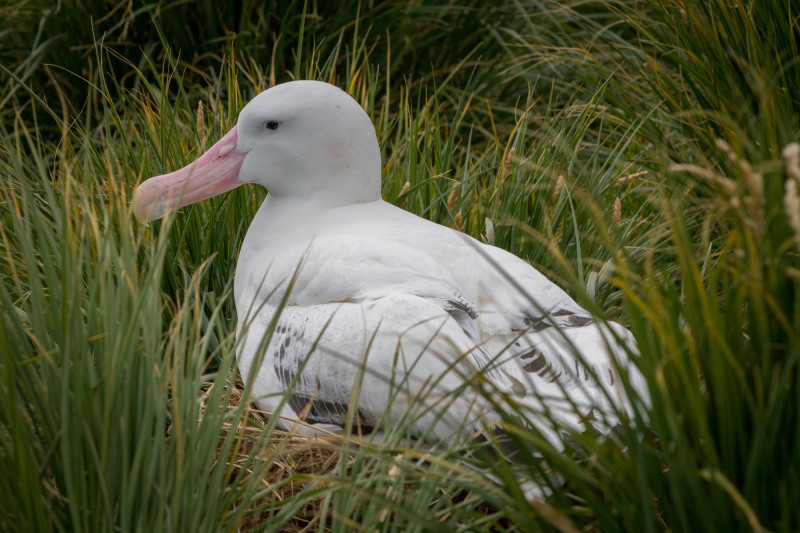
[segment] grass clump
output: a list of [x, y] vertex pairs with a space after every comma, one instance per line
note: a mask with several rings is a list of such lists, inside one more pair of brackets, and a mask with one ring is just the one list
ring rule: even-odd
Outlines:
[[[4, 9], [0, 82], [0, 470], [0, 529], [41, 530], [409, 530], [794, 531], [800, 527], [793, 505], [800, 497], [798, 405], [800, 221], [798, 12], [786, 3], [550, 2], [377, 3], [352, 12], [339, 2], [223, 5], [220, 9], [144, 2], [121, 7], [63, 2], [53, 11], [31, 2]], [[383, 153], [383, 197], [422, 216], [512, 250], [554, 279], [594, 313], [628, 324], [637, 340], [653, 400], [646, 419], [620, 431], [623, 446], [587, 435], [573, 435], [578, 445], [567, 454], [542, 452], [564, 482], [545, 500], [529, 500], [519, 489], [519, 477], [458, 446], [427, 448], [394, 440], [381, 447], [357, 440], [293, 441], [253, 410], [235, 369], [235, 316], [230, 290], [238, 247], [264, 192], [243, 188], [185, 210], [147, 229], [132, 222], [129, 204], [134, 185], [152, 175], [183, 166], [227, 131], [246, 100], [273, 84], [298, 77], [328, 80], [349, 91], [373, 117]], [[536, 435], [521, 429], [514, 441], [523, 454]], [[498, 483], [479, 473], [492, 468]]]

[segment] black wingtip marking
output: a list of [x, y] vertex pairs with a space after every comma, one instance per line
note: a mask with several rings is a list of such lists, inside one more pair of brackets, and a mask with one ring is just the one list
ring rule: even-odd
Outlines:
[[545, 329], [551, 327], [551, 324], [547, 323], [546, 320], [548, 318], [546, 314], [545, 316], [535, 317], [527, 316], [523, 318], [523, 321], [526, 326], [534, 331], [540, 331]]
[[450, 311], [460, 311], [468, 314], [469, 317], [473, 319], [478, 319], [478, 314], [472, 306], [460, 301], [449, 299], [445, 303], [445, 310]]
[[523, 319], [524, 324], [530, 329], [534, 331], [541, 331], [553, 326], [568, 327], [581, 327], [589, 324], [594, 320], [589, 316], [579, 315], [572, 311], [565, 309], [558, 309], [550, 313], [539, 316], [525, 316]]
[[542, 352], [535, 348], [519, 357], [523, 360], [532, 359], [523, 366], [523, 369], [528, 372], [537, 374], [548, 382], [553, 382], [560, 377], [561, 372], [555, 370], [550, 366]]
[[[487, 454], [488, 458], [496, 461], [502, 459], [512, 463], [521, 464], [532, 456], [538, 455], [539, 451], [536, 446], [525, 440], [516, 439], [506, 430], [499, 426], [494, 426], [485, 430], [485, 433], [480, 433], [473, 438], [475, 443], [484, 444], [476, 449], [482, 454]], [[523, 452], [519, 445], [526, 447], [526, 453]], [[488, 445], [491, 441], [494, 446]], [[474, 451], [468, 453], [474, 454]]]
[[522, 368], [528, 372], [533, 372], [537, 373], [548, 366], [543, 354], [539, 350], [535, 349], [520, 356], [522, 360], [532, 359], [531, 361], [526, 363]]
[[[291, 394], [288, 399], [288, 404], [299, 418], [305, 413], [304, 419], [306, 423], [315, 424], [333, 424], [342, 427], [346, 426], [349, 407], [347, 404], [310, 397], [300, 394]], [[356, 413], [356, 417], [354, 421], [355, 425], [364, 434], [370, 433], [374, 431], [374, 425], [368, 422], [368, 418], [363, 411], [359, 408]]]
[[[277, 344], [272, 350], [274, 364], [273, 369], [283, 389], [287, 391], [294, 391], [289, 394], [287, 401], [288, 405], [298, 418], [302, 417], [308, 424], [332, 424], [344, 428], [347, 423], [349, 408], [347, 403], [325, 400], [316, 396], [321, 389], [320, 376], [310, 377], [308, 371], [303, 372], [298, 375], [302, 361], [294, 360], [286, 361], [287, 352], [293, 340], [300, 340], [303, 336], [303, 332], [280, 324], [276, 329], [277, 335], [285, 335], [284, 339], [276, 338]], [[356, 416], [354, 420], [355, 426], [363, 434], [374, 432], [374, 425], [361, 409], [357, 409]]]
[[575, 315], [571, 315], [567, 320], [569, 327], [581, 327], [590, 324], [594, 320], [590, 317], [587, 317]]

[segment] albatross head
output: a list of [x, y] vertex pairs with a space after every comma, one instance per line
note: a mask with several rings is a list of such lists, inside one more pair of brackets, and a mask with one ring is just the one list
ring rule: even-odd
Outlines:
[[292, 199], [327, 206], [337, 206], [378, 200], [380, 196], [380, 153], [373, 125], [364, 110], [346, 93], [327, 83], [312, 81], [296, 81], [275, 86], [259, 94], [240, 112], [236, 126], [196, 161], [177, 171], [148, 179], [137, 188], [133, 202], [134, 213], [140, 221], [145, 222], [163, 217], [166, 212], [218, 195], [245, 183], [256, 183], [266, 187], [271, 197]]

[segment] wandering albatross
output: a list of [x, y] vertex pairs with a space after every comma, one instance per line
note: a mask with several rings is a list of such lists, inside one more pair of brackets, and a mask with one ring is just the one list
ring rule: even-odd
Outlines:
[[[159, 219], [169, 211], [211, 197], [248, 182], [266, 187], [268, 194], [249, 227], [236, 266], [234, 294], [239, 323], [238, 365], [244, 378], [254, 371], [253, 399], [258, 407], [279, 418], [278, 427], [302, 434], [341, 432], [349, 419], [364, 432], [406, 422], [409, 433], [433, 442], [478, 435], [499, 421], [491, 394], [478, 394], [479, 386], [528, 409], [530, 421], [557, 447], [563, 447], [559, 428], [607, 432], [633, 411], [632, 401], [649, 402], [645, 381], [629, 355], [637, 353], [632, 335], [619, 324], [597, 321], [564, 292], [527, 263], [508, 252], [407, 212], [381, 199], [381, 156], [373, 124], [359, 104], [342, 90], [321, 81], [296, 81], [275, 86], [259, 94], [241, 110], [236, 126], [195, 162], [175, 172], [149, 179], [138, 187], [133, 203], [134, 214], [143, 222]], [[417, 408], [409, 423], [408, 411]]]

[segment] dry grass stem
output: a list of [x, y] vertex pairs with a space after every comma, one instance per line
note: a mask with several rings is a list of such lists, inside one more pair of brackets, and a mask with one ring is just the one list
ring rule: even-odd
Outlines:
[[[264, 432], [265, 415], [256, 409], [248, 408], [245, 416], [240, 419], [238, 425], [226, 424], [220, 437], [217, 452], [219, 460], [232, 465], [234, 474], [251, 463], [253, 454], [262, 460], [272, 462], [268, 472], [260, 482], [265, 487], [271, 487], [270, 495], [271, 507], [275, 506], [275, 501], [290, 502], [310, 484], [315, 483], [313, 477], [331, 471], [341, 456], [338, 446], [322, 438], [293, 435], [282, 431], [274, 431], [268, 440], [258, 443], [259, 436]], [[306, 531], [319, 525], [324, 494], [307, 501], [284, 527], [284, 531], [295, 532]], [[243, 398], [243, 384], [239, 379], [227, 385], [229, 389], [228, 402], [224, 407], [229, 413], [238, 408]], [[248, 517], [242, 525], [241, 532], [255, 531], [271, 518], [271, 513]], [[231, 456], [225, 457], [221, 455], [226, 433], [235, 432], [241, 440]], [[209, 393], [207, 388], [200, 395], [203, 406], [200, 414], [202, 419]], [[269, 502], [257, 501], [249, 503], [255, 508]]]
[[[388, 472], [388, 476], [390, 480], [394, 480], [400, 472], [401, 468], [399, 464], [404, 458], [404, 454], [400, 454], [395, 458], [396, 462], [390, 468]], [[381, 510], [379, 522], [384, 522], [388, 515], [389, 511], [388, 506]], [[394, 492], [393, 486], [389, 486], [387, 489], [386, 496], [387, 499], [391, 498]]]
[[751, 166], [745, 161], [742, 162], [747, 164], [742, 166], [747, 184], [749, 194], [744, 199], [746, 207], [756, 223], [758, 227], [762, 226], [764, 211], [765, 201], [763, 189], [763, 176], [759, 173], [753, 171]]
[[727, 156], [731, 162], [736, 163], [738, 159], [737, 155], [735, 153], [729, 143], [724, 140], [718, 137], [715, 141], [715, 145], [722, 151], [726, 153]]
[[579, 531], [567, 516], [562, 512], [554, 508], [545, 501], [537, 499], [532, 499], [530, 502], [532, 507], [549, 523], [562, 533], [578, 533]]

